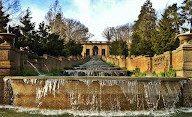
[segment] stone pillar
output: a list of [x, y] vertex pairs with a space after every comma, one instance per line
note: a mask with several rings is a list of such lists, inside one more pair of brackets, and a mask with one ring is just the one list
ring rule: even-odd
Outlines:
[[[5, 76], [9, 76], [14, 75], [16, 70], [20, 70], [22, 67], [20, 63], [21, 62], [20, 60], [20, 56], [19, 51], [15, 48], [14, 48], [8, 44], [0, 44], [0, 104], [11, 104], [11, 100], [10, 100], [12, 95], [10, 95], [10, 91], [5, 89], [4, 88], [4, 83], [3, 79]], [[6, 95], [3, 94], [7, 93], [6, 94]]]
[[20, 65], [20, 56], [17, 49], [14, 48], [9, 45], [5, 44], [1, 44], [0, 47], [0, 76], [5, 76], [14, 75], [16, 70], [19, 70], [21, 68]]
[[172, 53], [172, 63], [173, 69], [175, 69], [177, 73], [177, 76], [180, 77], [192, 77], [192, 45], [190, 44], [185, 44], [181, 46], [174, 51]]

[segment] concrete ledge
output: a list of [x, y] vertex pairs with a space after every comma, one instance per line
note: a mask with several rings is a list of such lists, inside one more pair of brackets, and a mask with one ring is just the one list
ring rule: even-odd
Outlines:
[[159, 81], [157, 80], [166, 81], [176, 81], [185, 80], [189, 80], [189, 78], [185, 77], [168, 77], [170, 78], [166, 77], [112, 77], [108, 76], [110, 77], [106, 76], [100, 77], [93, 76], [89, 77], [81, 76], [78, 77], [74, 76], [42, 76], [44, 77], [40, 76], [26, 76], [28, 77], [22, 76], [7, 76], [3, 78], [6, 79], [17, 80], [26, 79], [36, 79], [40, 80], [55, 79], [71, 80], [130, 80], [145, 81]]

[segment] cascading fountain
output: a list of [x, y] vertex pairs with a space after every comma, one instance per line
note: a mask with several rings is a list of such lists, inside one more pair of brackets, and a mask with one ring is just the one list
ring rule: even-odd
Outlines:
[[33, 77], [9, 76], [4, 78], [7, 90], [11, 90], [13, 94], [13, 105], [17, 107], [37, 108], [42, 109], [65, 110], [69, 110], [73, 113], [81, 111], [84, 112], [97, 113], [96, 116], [101, 115], [112, 115], [109, 113], [121, 113], [125, 112], [146, 111], [152, 112], [160, 110], [167, 110], [178, 108], [184, 106], [183, 92], [183, 88], [188, 79], [184, 78], [166, 78], [144, 77], [128, 77], [126, 71], [122, 70], [117, 70], [116, 68], [109, 65], [100, 60], [95, 58], [84, 64], [71, 70], [66, 70], [63, 74], [68, 76], [52, 77], [45, 76], [41, 77], [39, 76]]
[[5, 78], [11, 84], [13, 91], [14, 105], [18, 106], [48, 109], [61, 109], [66, 110], [70, 109], [74, 110], [103, 111], [114, 111], [137, 110], [149, 110], [168, 109], [178, 107], [181, 105], [181, 92], [182, 92], [181, 88], [186, 81], [182, 79], [168, 79], [158, 78], [154, 79], [150, 78], [141, 78], [143, 79], [135, 78], [124, 78], [126, 77], [119, 78], [109, 77], [105, 78], [97, 77], [38, 77], [9, 77], [9, 80]]
[[74, 67], [74, 70], [65, 70], [63, 73], [64, 76], [128, 76], [129, 74], [129, 72], [125, 70], [116, 70], [118, 69], [114, 67], [107, 64], [101, 60], [97, 58], [94, 58], [92, 59], [86, 63], [82, 65], [81, 65], [78, 67]]

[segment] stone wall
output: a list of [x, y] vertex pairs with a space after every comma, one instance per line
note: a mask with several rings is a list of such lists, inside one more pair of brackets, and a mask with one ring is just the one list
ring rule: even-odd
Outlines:
[[140, 68], [140, 72], [148, 72], [150, 69], [149, 65], [150, 63], [150, 57], [146, 56], [139, 56], [137, 57], [127, 57], [126, 59], [127, 63], [126, 67], [127, 65], [127, 70], [135, 70], [136, 68]]
[[156, 71], [154, 72], [158, 73], [170, 70], [171, 68], [172, 70], [172, 61], [171, 63], [172, 59], [172, 52], [170, 51], [168, 51], [164, 53], [163, 54], [152, 57], [152, 63], [151, 67], [152, 71]]
[[126, 57], [118, 56], [113, 56], [111, 55], [107, 57], [108, 56], [102, 56], [102, 59], [105, 61], [110, 62], [121, 68], [126, 67], [127, 70], [135, 70], [136, 68], [140, 68], [140, 72], [147, 72], [147, 74], [149, 74], [155, 71], [157, 73], [164, 72], [172, 69], [176, 70], [178, 78], [179, 77], [192, 77], [192, 45], [188, 45], [190, 44], [186, 45], [181, 45], [180, 47], [173, 51], [167, 51], [160, 55], [156, 55], [152, 57], [146, 56], [136, 56], [138, 57], [133, 56], [125, 58]]
[[[30, 63], [31, 63], [40, 71], [46, 71], [44, 72], [50, 71], [53, 69], [62, 69], [66, 66], [70, 66], [78, 63], [84, 61], [85, 57], [77, 56], [79, 57], [71, 57], [67, 58], [60, 56], [62, 57], [55, 57], [47, 55], [39, 56], [38, 56], [34, 54], [24, 52], [17, 49], [8, 45], [0, 45], [0, 76], [4, 77], [2, 76], [14, 75], [17, 70], [28, 69], [34, 69]], [[86, 58], [88, 58], [87, 56]]]

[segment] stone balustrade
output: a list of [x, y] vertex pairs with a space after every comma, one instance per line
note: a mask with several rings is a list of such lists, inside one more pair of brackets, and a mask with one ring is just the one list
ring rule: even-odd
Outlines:
[[126, 57], [121, 56], [117, 56], [111, 55], [107, 57], [108, 56], [102, 56], [102, 59], [105, 61], [110, 62], [116, 66], [118, 66], [121, 68], [127, 67], [125, 68], [128, 70], [135, 70], [136, 68], [140, 68], [140, 72], [147, 72], [147, 74], [149, 74], [155, 71], [157, 73], [164, 72], [172, 69], [176, 70], [178, 78], [179, 77], [192, 77], [192, 45], [190, 44], [186, 45], [182, 45], [175, 50], [173, 51], [167, 51], [160, 55], [156, 55], [152, 57], [148, 56], [136, 56], [138, 57], [133, 56], [125, 58]]

